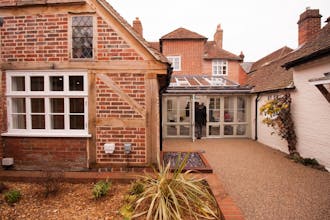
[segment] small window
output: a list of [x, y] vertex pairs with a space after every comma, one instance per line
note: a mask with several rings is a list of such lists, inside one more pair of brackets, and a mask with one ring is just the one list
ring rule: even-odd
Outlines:
[[89, 58], [93, 58], [93, 17], [91, 16], [74, 16], [76, 17], [72, 17], [72, 58], [83, 58], [81, 59]]
[[227, 61], [225, 60], [213, 60], [212, 63], [212, 72], [213, 76], [227, 75], [228, 73]]
[[167, 57], [169, 61], [172, 65], [174, 71], [181, 71], [181, 57], [179, 56], [169, 56]]

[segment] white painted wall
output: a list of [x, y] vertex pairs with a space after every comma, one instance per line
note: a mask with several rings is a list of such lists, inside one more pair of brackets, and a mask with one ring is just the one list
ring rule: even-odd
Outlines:
[[292, 111], [296, 127], [296, 131], [298, 139], [297, 148], [298, 152], [304, 157], [315, 158], [330, 171], [330, 104], [315, 86], [308, 83], [308, 80], [314, 78], [323, 77], [325, 72], [330, 72], [330, 57], [320, 60], [316, 62], [305, 64], [294, 69], [294, 82], [296, 89], [292, 94]]
[[[279, 150], [283, 152], [288, 153], [288, 149], [286, 140], [281, 139], [281, 137], [275, 133], [276, 134], [271, 134], [274, 130], [274, 129], [262, 123], [262, 121], [264, 118], [264, 116], [260, 114], [260, 110], [259, 112], [260, 107], [268, 101], [268, 97], [273, 95], [277, 95], [274, 93], [270, 94], [264, 94], [260, 95], [260, 99], [258, 102], [257, 124], [258, 134], [258, 141], [275, 149]], [[254, 140], [255, 136], [255, 129], [254, 131], [255, 121], [255, 104], [256, 94], [252, 99], [251, 112], [253, 112], [253, 114], [251, 118], [254, 120], [250, 123], [254, 126], [251, 126], [251, 130], [253, 134], [252, 137]]]

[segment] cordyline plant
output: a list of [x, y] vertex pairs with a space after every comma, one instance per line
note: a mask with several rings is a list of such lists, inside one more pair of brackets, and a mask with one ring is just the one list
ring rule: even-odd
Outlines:
[[182, 172], [187, 162], [189, 154], [179, 163], [178, 161], [175, 172], [171, 174], [170, 167], [170, 162], [165, 166], [158, 161], [159, 170], [154, 170], [154, 174], [142, 176], [137, 182], [139, 189], [144, 189], [137, 192], [135, 183], [132, 188], [131, 192], [127, 200], [129, 202], [122, 207], [121, 212], [127, 219], [141, 218], [149, 220], [151, 219], [158, 220], [164, 220], [199, 219], [221, 219], [220, 215], [220, 211], [214, 198], [204, 180], [195, 178], [189, 175], [191, 171]]
[[288, 148], [290, 155], [299, 154], [296, 150], [296, 146], [297, 142], [296, 134], [294, 129], [294, 125], [291, 113], [291, 99], [290, 94], [287, 93], [265, 103], [260, 109], [260, 114], [263, 114], [265, 117], [262, 122], [273, 128], [278, 135], [287, 141], [288, 145]]

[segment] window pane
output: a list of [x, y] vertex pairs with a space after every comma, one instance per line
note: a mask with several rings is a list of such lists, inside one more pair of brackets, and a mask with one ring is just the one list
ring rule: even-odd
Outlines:
[[233, 126], [231, 125], [225, 125], [224, 128], [224, 135], [233, 135]]
[[13, 98], [12, 101], [12, 112], [15, 113], [25, 113], [26, 111], [25, 98]]
[[224, 121], [227, 122], [233, 122], [234, 120], [234, 111], [225, 110], [224, 113]]
[[237, 127], [236, 134], [239, 135], [246, 135], [246, 125], [238, 125]]
[[50, 105], [51, 113], [64, 113], [64, 99], [60, 98], [51, 98], [50, 101]]
[[246, 122], [246, 115], [245, 110], [238, 110], [237, 115], [238, 122]]
[[31, 101], [31, 112], [34, 113], [43, 113], [45, 112], [44, 99], [42, 98], [32, 98]]
[[70, 113], [84, 113], [84, 99], [82, 98], [70, 98]]
[[12, 116], [13, 129], [26, 129], [26, 116], [24, 115], [12, 115]]
[[23, 76], [19, 76], [15, 77], [12, 77], [12, 91], [25, 91], [25, 77]]
[[220, 110], [209, 110], [209, 121], [212, 122], [219, 122], [220, 120]]
[[220, 134], [220, 126], [215, 126], [211, 125], [210, 127], [209, 125], [209, 135], [214, 135], [219, 136]]
[[91, 16], [78, 16], [72, 18], [72, 54], [73, 58], [92, 58], [93, 56], [93, 17]]
[[32, 124], [32, 129], [45, 129], [45, 116], [43, 115], [33, 115], [31, 116]]
[[189, 136], [190, 134], [190, 126], [185, 126], [181, 125], [180, 128], [180, 135], [183, 136]]
[[32, 77], [30, 78], [31, 86], [31, 91], [44, 91], [44, 77], [40, 76], [42, 77], [37, 76], [39, 77]]
[[63, 78], [63, 76], [51, 76], [50, 79], [50, 90], [53, 91], [64, 91]]
[[51, 129], [64, 129], [64, 115], [52, 115], [51, 118]]
[[170, 136], [177, 136], [177, 127], [175, 126], [170, 125], [168, 126], [167, 127], [167, 135]]
[[237, 100], [237, 108], [241, 109], [245, 109], [245, 98], [241, 97], [238, 97]]
[[70, 129], [84, 129], [84, 115], [70, 115]]
[[84, 85], [83, 76], [70, 76], [69, 79], [69, 90], [72, 91], [84, 91]]

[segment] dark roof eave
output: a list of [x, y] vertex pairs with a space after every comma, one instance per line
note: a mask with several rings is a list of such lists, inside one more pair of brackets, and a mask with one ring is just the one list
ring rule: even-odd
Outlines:
[[288, 70], [289, 68], [300, 65], [307, 62], [330, 55], [330, 46], [323, 49], [319, 50], [307, 55], [291, 61], [286, 63], [283, 65], [281, 66]]
[[243, 59], [239, 58], [235, 58], [221, 57], [204, 57], [203, 59], [207, 60], [218, 59], [235, 60], [233, 61], [243, 61]]
[[293, 90], [297, 87], [293, 86], [292, 87], [280, 88], [265, 90], [259, 90], [255, 91], [251, 90], [251, 94], [256, 94], [260, 93], [258, 94], [265, 93], [273, 93], [282, 91]]

